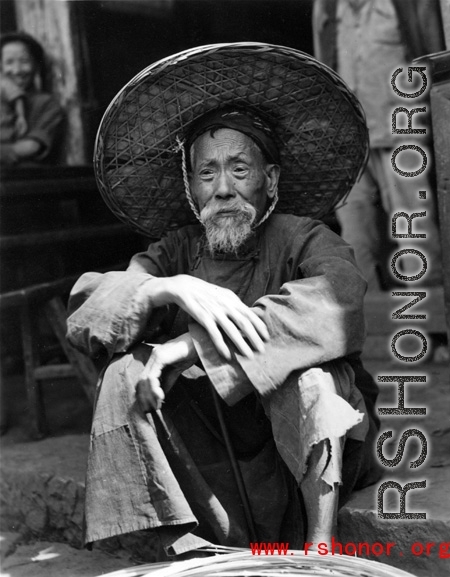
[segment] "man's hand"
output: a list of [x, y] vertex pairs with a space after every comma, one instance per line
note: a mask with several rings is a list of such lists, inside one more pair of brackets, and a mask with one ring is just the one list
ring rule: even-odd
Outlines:
[[136, 395], [139, 403], [144, 412], [149, 412], [152, 410], [160, 410], [166, 394], [174, 384], [181, 373], [193, 365], [199, 359], [189, 332], [185, 334], [161, 345], [156, 345], [153, 350], [136, 386]]
[[167, 302], [173, 302], [185, 311], [197, 322], [205, 328], [219, 353], [227, 360], [231, 360], [231, 353], [225, 342], [221, 330], [227, 335], [242, 355], [252, 358], [253, 351], [264, 352], [264, 342], [270, 338], [265, 324], [254, 311], [243, 303], [238, 296], [228, 289], [220, 287], [188, 275], [177, 275], [177, 276], [164, 279]]

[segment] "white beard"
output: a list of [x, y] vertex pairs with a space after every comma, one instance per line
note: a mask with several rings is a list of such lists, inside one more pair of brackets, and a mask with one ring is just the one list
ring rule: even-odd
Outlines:
[[250, 237], [253, 231], [253, 224], [256, 218], [257, 211], [250, 203], [232, 203], [225, 205], [227, 206], [208, 203], [201, 212], [201, 221], [204, 226], [209, 250], [213, 255], [217, 253], [237, 253], [242, 244]]

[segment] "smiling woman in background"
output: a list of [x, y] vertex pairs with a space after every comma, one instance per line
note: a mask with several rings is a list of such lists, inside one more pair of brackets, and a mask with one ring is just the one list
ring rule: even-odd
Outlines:
[[[51, 162], [51, 154], [63, 123], [63, 112], [57, 100], [51, 95], [41, 90], [45, 56], [42, 48], [36, 40], [27, 34], [20, 32], [3, 34], [0, 40], [2, 88], [1, 109], [1, 164], [11, 166], [19, 163], [32, 165]], [[23, 118], [20, 113], [22, 100], [23, 102]]]

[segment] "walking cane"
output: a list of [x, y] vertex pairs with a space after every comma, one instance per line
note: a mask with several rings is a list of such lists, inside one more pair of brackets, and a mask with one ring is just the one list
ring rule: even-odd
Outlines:
[[[188, 499], [194, 498], [197, 505], [200, 509], [200, 514], [212, 528], [219, 543], [221, 544], [226, 543], [230, 533], [230, 527], [229, 518], [227, 513], [220, 502], [207, 484], [197, 467], [178, 432], [169, 416], [160, 410], [152, 411], [155, 426], [161, 430], [159, 437], [160, 441], [169, 461], [174, 457], [187, 474], [191, 481], [192, 489], [188, 485], [185, 489]], [[195, 491], [195, 495], [191, 491]]]
[[[257, 542], [258, 539], [253, 516], [248, 496], [240, 468], [235, 453], [220, 404], [218, 395], [211, 382], [210, 387], [223, 438], [240, 498], [247, 526], [249, 536], [253, 542]], [[185, 464], [191, 475], [194, 475], [195, 466], [181, 438], [173, 424], [167, 415], [163, 415], [160, 409], [153, 413], [162, 427], [166, 437], [166, 442], [169, 441], [172, 450]], [[199, 484], [205, 492], [206, 489], [203, 479]], [[170, 423], [170, 430], [166, 425]], [[199, 482], [200, 478], [195, 480]]]
[[254, 521], [248, 496], [238, 461], [237, 461], [232, 443], [220, 404], [218, 394], [211, 382], [210, 386], [214, 402], [221, 430], [225, 443], [237, 487], [240, 497], [250, 537], [253, 542], [257, 542], [258, 540]]

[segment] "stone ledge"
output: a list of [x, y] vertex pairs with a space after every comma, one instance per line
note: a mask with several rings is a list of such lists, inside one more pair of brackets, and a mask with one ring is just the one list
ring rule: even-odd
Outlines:
[[[82, 542], [82, 523], [84, 492], [83, 479], [88, 447], [88, 435], [73, 435], [34, 442], [17, 444], [5, 447], [2, 452], [2, 466], [0, 480], [2, 507], [4, 522], [10, 520], [9, 530], [31, 532], [34, 536], [51, 541], [62, 541], [80, 549]], [[395, 543], [390, 555], [370, 555], [369, 558], [398, 567], [424, 577], [445, 577], [449, 574], [450, 559], [439, 559], [438, 550], [432, 550], [429, 556], [413, 556], [410, 550], [414, 542], [426, 543], [450, 541], [450, 523], [443, 518], [439, 518], [439, 511], [436, 505], [426, 521], [383, 521], [378, 519], [374, 510], [377, 486], [374, 486], [354, 494], [348, 505], [339, 512], [339, 542], [343, 544], [367, 542], [370, 546], [377, 542], [385, 546], [389, 542]], [[141, 532], [117, 538], [107, 539], [95, 547], [115, 554], [120, 551], [128, 553], [132, 559], [149, 562], [161, 559], [157, 539], [149, 532]], [[438, 486], [447, 487], [448, 470], [435, 469], [439, 473]], [[415, 503], [416, 507], [421, 508], [422, 502]]]
[[[368, 558], [408, 571], [419, 577], [447, 577], [450, 573], [450, 558], [439, 558], [439, 545], [444, 543], [442, 552], [450, 556], [450, 523], [434, 519], [417, 521], [409, 520], [400, 520], [384, 521], [379, 519], [374, 511], [357, 509], [346, 506], [339, 512], [339, 539], [342, 544], [353, 543], [368, 543], [370, 549], [375, 542], [381, 544], [384, 551], [382, 555], [376, 555], [382, 549], [374, 548], [375, 554], [370, 554]], [[425, 545], [430, 542], [435, 544], [429, 551], [428, 556], [425, 549], [423, 554], [419, 556], [412, 554], [411, 549], [414, 543]], [[386, 554], [388, 543], [394, 544], [389, 551], [389, 555]]]
[[[7, 446], [2, 448], [2, 465], [0, 473], [0, 488], [3, 530], [14, 531], [55, 542], [63, 542], [81, 550], [83, 541], [83, 513], [85, 489], [84, 482], [84, 473], [86, 465], [89, 439], [88, 435], [69, 435], [61, 437]], [[126, 552], [134, 559], [147, 562], [159, 560], [159, 540], [149, 532], [137, 532], [132, 534], [104, 540], [96, 544], [95, 548], [114, 554], [120, 551]]]

